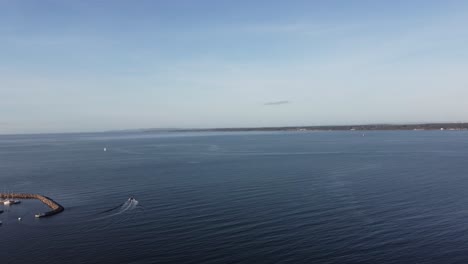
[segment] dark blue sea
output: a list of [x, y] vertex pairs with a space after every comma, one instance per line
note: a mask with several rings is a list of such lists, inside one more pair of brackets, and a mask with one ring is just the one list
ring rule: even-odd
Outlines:
[[[51, 197], [67, 209], [62, 213], [48, 218], [35, 219], [34, 214], [48, 210], [40, 201], [24, 200], [18, 205], [0, 206], [4, 213], [0, 214], [0, 263], [313, 263], [468, 263], [468, 131], [408, 131], [366, 132], [346, 131], [339, 132], [163, 133], [115, 133], [0, 136], [0, 192], [38, 193]], [[136, 200], [127, 201], [132, 195]]]

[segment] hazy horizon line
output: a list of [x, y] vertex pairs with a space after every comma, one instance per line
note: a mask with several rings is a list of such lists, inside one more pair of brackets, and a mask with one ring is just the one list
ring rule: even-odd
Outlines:
[[42, 132], [9, 133], [0, 133], [0, 136], [30, 135], [43, 135], [66, 134], [81, 134], [104, 133], [116, 133], [135, 132], [156, 131], [158, 130], [162, 132], [193, 131], [228, 130], [229, 129], [238, 130], [247, 129], [245, 130], [285, 128], [309, 128], [318, 127], [316, 128], [325, 127], [350, 127], [357, 126], [355, 127], [370, 126], [396, 126], [394, 125], [402, 126], [409, 125], [413, 126], [420, 125], [445, 125], [464, 124], [468, 124], [468, 121], [461, 121], [457, 122], [396, 122], [374, 123], [364, 123], [358, 124], [354, 123], [350, 124], [317, 125], [296, 125], [274, 126], [242, 126], [220, 127], [185, 127], [179, 128], [175, 127], [161, 128], [129, 128], [105, 130], [72, 131]]

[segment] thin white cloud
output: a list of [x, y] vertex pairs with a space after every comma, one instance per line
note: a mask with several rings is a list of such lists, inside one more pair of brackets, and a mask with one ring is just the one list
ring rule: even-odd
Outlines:
[[271, 24], [258, 24], [248, 25], [240, 28], [240, 30], [247, 33], [266, 34], [289, 34], [310, 35], [308, 36], [330, 34], [341, 32], [350, 31], [358, 28], [358, 25], [350, 23], [348, 24], [318, 24], [309, 22], [305, 23], [299, 22], [289, 22], [291, 23]]
[[273, 101], [265, 103], [263, 104], [269, 106], [274, 106], [281, 105], [290, 104], [290, 101], [284, 100], [280, 101]]

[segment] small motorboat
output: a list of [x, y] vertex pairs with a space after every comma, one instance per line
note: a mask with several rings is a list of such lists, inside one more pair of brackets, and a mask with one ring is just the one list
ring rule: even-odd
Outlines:
[[5, 205], [10, 205], [22, 203], [20, 202], [22, 201], [18, 200], [6, 199], [8, 200], [4, 200], [3, 203]]
[[35, 214], [35, 218], [40, 218], [45, 216], [45, 214], [43, 213], [38, 213], [40, 214]]

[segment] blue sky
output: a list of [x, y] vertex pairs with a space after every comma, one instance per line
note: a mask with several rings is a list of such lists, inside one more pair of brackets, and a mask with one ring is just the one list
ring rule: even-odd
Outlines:
[[425, 122], [449, 122], [468, 121], [468, 1], [219, 1], [181, 1], [32, 1], [0, 0], [0, 133], [66, 132], [159, 127], [223, 127]]

